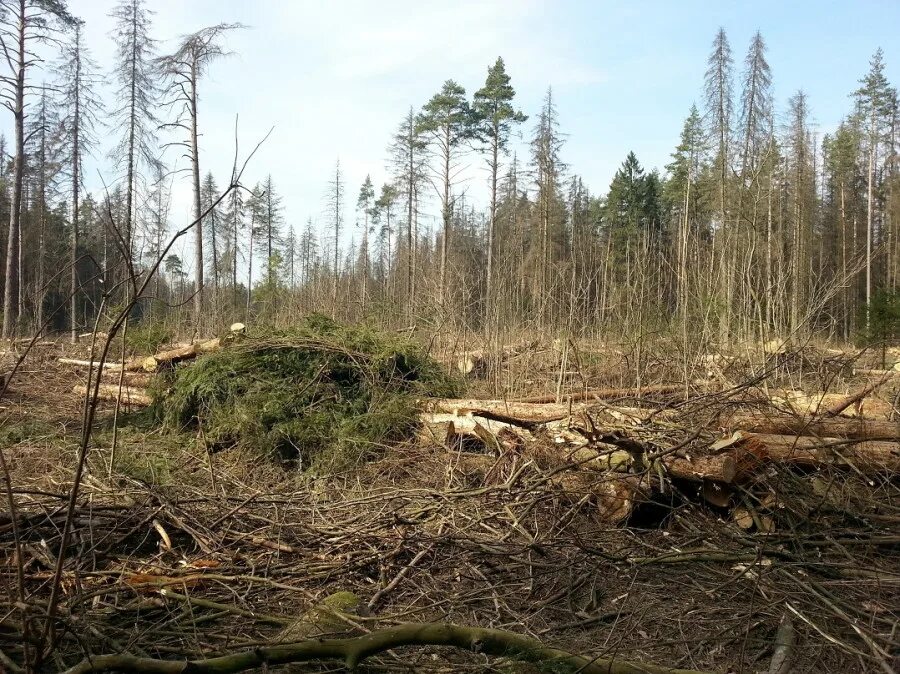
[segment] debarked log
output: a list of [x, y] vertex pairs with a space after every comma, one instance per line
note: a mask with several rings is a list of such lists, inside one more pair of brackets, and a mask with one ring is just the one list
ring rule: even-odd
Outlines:
[[[100, 384], [97, 390], [97, 398], [103, 400], [111, 400], [115, 401], [121, 397], [121, 402], [127, 405], [138, 406], [149, 406], [152, 402], [151, 398], [144, 389], [128, 386], [124, 386], [120, 388], [117, 384]], [[85, 386], [80, 385], [73, 387], [73, 393], [80, 396], [93, 395], [93, 387], [89, 388]]]

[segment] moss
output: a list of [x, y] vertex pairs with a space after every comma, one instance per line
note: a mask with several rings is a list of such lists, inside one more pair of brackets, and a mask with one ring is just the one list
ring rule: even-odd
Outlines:
[[320, 473], [343, 469], [376, 455], [385, 444], [401, 440], [412, 434], [418, 419], [418, 399], [425, 396], [450, 396], [458, 394], [458, 386], [418, 346], [394, 334], [343, 325], [315, 314], [290, 330], [250, 335], [171, 373], [163, 391], [157, 389], [154, 409], [169, 429], [201, 426], [205, 438], [214, 450], [242, 445]]

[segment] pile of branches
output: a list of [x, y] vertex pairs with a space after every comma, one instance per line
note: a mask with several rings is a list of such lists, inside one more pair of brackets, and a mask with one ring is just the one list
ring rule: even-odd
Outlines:
[[[19, 521], [0, 521], [7, 585], [22, 590], [9, 600], [0, 629], [0, 658], [18, 668], [39, 648], [41, 660], [79, 671], [134, 666], [150, 672], [179, 671], [188, 657], [218, 671], [311, 658], [372, 656], [380, 671], [511, 671], [506, 659], [551, 661], [572, 671], [893, 671], [897, 666], [900, 593], [897, 423], [889, 396], [876, 394], [897, 383], [889, 372], [847, 394], [768, 390], [764, 375], [718, 392], [663, 385], [634, 391], [590, 391], [557, 403], [438, 399], [427, 404], [418, 438], [358, 467], [352, 478], [323, 478], [286, 488], [256, 488], [220, 469], [217, 492], [181, 485], [160, 488], [124, 478], [91, 479], [74, 509], [65, 510], [65, 489], [18, 489]], [[47, 619], [61, 525], [67, 520], [74, 527], [51, 620]], [[450, 644], [475, 653], [434, 649]], [[136, 660], [102, 658], [125, 653]]]
[[[170, 430], [200, 429], [208, 446], [215, 451], [240, 445], [321, 474], [353, 466], [378, 454], [386, 445], [410, 437], [419, 423], [417, 401], [425, 396], [454, 394], [457, 385], [417, 345], [395, 334], [341, 325], [323, 316], [315, 314], [289, 330], [252, 335], [236, 339], [225, 348], [202, 347], [203, 356], [188, 366], [169, 367], [151, 388], [155, 413]], [[145, 360], [156, 364], [173, 361], [157, 355]]]
[[[17, 489], [19, 520], [0, 520], [4, 584], [13, 589], [23, 577], [21, 597], [4, 600], [0, 652], [8, 668], [22, 667], [28, 647], [41, 648], [45, 667], [80, 667], [79, 672], [131, 662], [97, 657], [123, 654], [140, 659], [144, 671], [176, 671], [162, 666], [218, 657], [253, 665], [282, 662], [278, 657], [325, 657], [309, 650], [312, 636], [340, 658], [374, 640], [392, 650], [372, 651], [381, 671], [509, 671], [504, 658], [557, 659], [578, 655], [568, 671], [757, 671], [781, 657], [796, 671], [888, 671], [895, 667], [897, 608], [899, 604], [897, 483], [889, 470], [862, 475], [842, 464], [825, 464], [814, 471], [792, 464], [771, 464], [751, 482], [736, 482], [721, 505], [704, 481], [681, 480], [647, 465], [643, 471], [587, 473], [579, 462], [521, 446], [477, 453], [437, 444], [404, 446], [359, 471], [352, 482], [320, 480], [293, 490], [252, 490], [220, 471], [221, 496], [186, 486], [159, 488], [124, 478], [88, 478], [76, 508], [67, 512], [65, 491]], [[636, 482], [647, 494], [615, 525], [598, 506], [599, 485]], [[64, 519], [74, 526], [53, 621], [45, 619]], [[654, 432], [660, 450], [691, 446], [694, 433], [668, 419], [644, 430], [643, 442]], [[488, 632], [417, 632], [411, 640], [409, 623], [472, 625]], [[707, 414], [725, 414], [733, 404], [721, 396], [701, 402]], [[524, 640], [516, 646], [492, 639], [511, 630]], [[451, 652], [435, 646], [467, 644], [480, 653]], [[580, 669], [591, 662], [610, 666], [603, 670]], [[734, 516], [739, 506], [751, 524]], [[329, 597], [346, 597], [335, 609]]]

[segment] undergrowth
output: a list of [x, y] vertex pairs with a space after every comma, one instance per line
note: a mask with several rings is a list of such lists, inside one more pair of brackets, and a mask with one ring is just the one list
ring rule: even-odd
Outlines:
[[199, 428], [208, 445], [216, 450], [240, 445], [321, 474], [347, 468], [360, 461], [374, 457], [387, 443], [401, 441], [416, 429], [419, 407], [416, 400], [424, 396], [457, 396], [459, 385], [415, 344], [395, 334], [342, 325], [320, 315], [313, 315], [291, 329], [250, 335], [171, 373], [164, 389], [156, 393], [154, 409], [169, 429]]

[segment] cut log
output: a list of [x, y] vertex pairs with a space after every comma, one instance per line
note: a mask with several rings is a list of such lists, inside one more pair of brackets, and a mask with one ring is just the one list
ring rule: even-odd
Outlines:
[[775, 463], [785, 465], [798, 465], [815, 467], [838, 466], [852, 466], [864, 473], [900, 470], [900, 441], [865, 441], [851, 442], [844, 439], [770, 434], [738, 433], [736, 446], [731, 452], [739, 459], [740, 469], [753, 465], [754, 461]]
[[569, 499], [578, 502], [587, 502], [596, 512], [599, 520], [607, 524], [618, 524], [627, 519], [631, 513], [636, 503], [644, 499], [644, 492], [636, 479], [623, 476], [617, 476], [586, 470], [570, 470], [559, 473], [552, 478], [552, 484], [564, 492]]
[[[59, 358], [58, 361], [60, 364], [97, 369], [98, 369], [99, 363], [95, 361], [67, 358]], [[124, 363], [108, 362], [103, 363], [103, 370], [121, 370]]]
[[[563, 394], [563, 400], [581, 401], [639, 397], [677, 393], [685, 390], [685, 384], [657, 384], [636, 388], [605, 388], [591, 389]], [[557, 401], [557, 396], [553, 395], [518, 398], [511, 402], [541, 404], [553, 403]]]
[[498, 400], [456, 399], [430, 399], [425, 402], [425, 410], [434, 413], [443, 413], [461, 416], [483, 416], [506, 417], [528, 423], [541, 423], [563, 419], [586, 409], [585, 405], [571, 406], [567, 404], [543, 403], [533, 403]]
[[865, 403], [869, 394], [873, 392], [892, 379], [893, 379], [896, 373], [890, 370], [887, 374], [883, 375], [868, 385], [862, 388], [858, 391], [842, 398], [834, 402], [825, 409], [824, 413], [831, 416], [837, 416], [852, 406], [860, 406]]
[[871, 420], [859, 418], [840, 417], [828, 418], [803, 416], [797, 417], [787, 415], [745, 414], [733, 415], [722, 423], [722, 428], [728, 431], [743, 431], [752, 433], [775, 434], [877, 440], [892, 440], [900, 438], [900, 421]]
[[484, 374], [491, 363], [499, 363], [506, 359], [520, 355], [537, 347], [540, 340], [528, 340], [516, 344], [504, 346], [498, 351], [492, 351], [484, 349], [476, 349], [462, 352], [456, 355], [455, 360], [456, 369], [462, 374], [468, 376], [476, 376]]
[[221, 346], [221, 339], [217, 338], [209, 340], [195, 343], [169, 350], [160, 352], [154, 355], [144, 358], [141, 362], [141, 368], [148, 372], [154, 372], [163, 364], [173, 364], [185, 360], [194, 358], [202, 354], [218, 350]]
[[[129, 386], [123, 386], [121, 389], [121, 400], [125, 405], [140, 406], [149, 406], [152, 402], [151, 397], [147, 394], [145, 390]], [[117, 400], [120, 392], [119, 386], [115, 384], [100, 384], [98, 391], [98, 398], [104, 400]], [[80, 385], [73, 387], [73, 391], [76, 395], [85, 396], [92, 394], [94, 388], [88, 389], [88, 387]]]
[[894, 408], [889, 402], [873, 397], [867, 397], [878, 386], [872, 386], [850, 395], [831, 393], [808, 394], [802, 391], [775, 391], [769, 400], [776, 408], [794, 415], [805, 416], [812, 415], [835, 416], [840, 415], [865, 419], [888, 419]]

